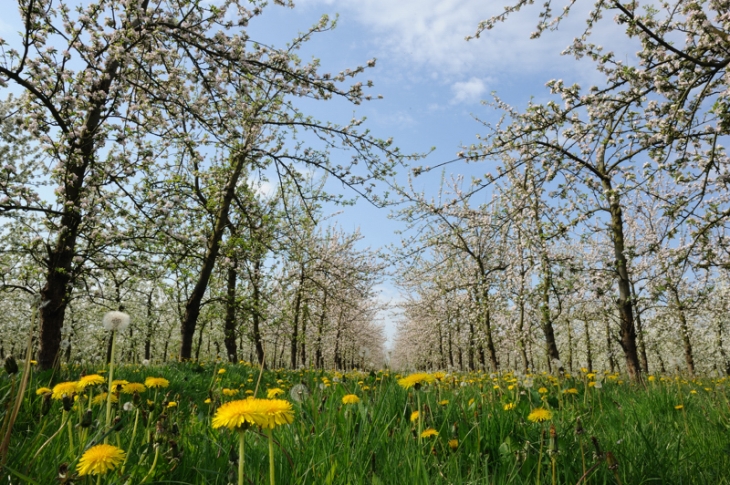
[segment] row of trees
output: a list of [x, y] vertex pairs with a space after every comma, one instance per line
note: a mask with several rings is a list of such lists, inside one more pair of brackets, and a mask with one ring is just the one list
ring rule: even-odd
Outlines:
[[[123, 304], [145, 325], [129, 338], [129, 351], [151, 357], [157, 340], [164, 341], [164, 357], [171, 341], [179, 345], [176, 356], [185, 360], [198, 356], [206, 335], [233, 359], [254, 354], [260, 362], [352, 365], [360, 337], [367, 334], [376, 347], [383, 337], [373, 326], [375, 256], [354, 249], [358, 236], [322, 227], [321, 203], [335, 199], [311, 181], [322, 176], [334, 177], [357, 192], [376, 201], [373, 182], [391, 175], [403, 158], [389, 142], [358, 131], [358, 118], [343, 125], [317, 121], [300, 110], [301, 100], [322, 102], [330, 100], [358, 104], [368, 99], [362, 82], [349, 81], [375, 62], [333, 74], [320, 72], [318, 61], [303, 64], [296, 52], [306, 40], [333, 27], [326, 17], [283, 49], [258, 44], [248, 37], [245, 27], [259, 16], [267, 2], [230, 0], [223, 2], [192, 1], [102, 0], [81, 3], [58, 0], [19, 0], [20, 37], [0, 40], [0, 87], [17, 95], [4, 105], [0, 203], [3, 242], [0, 267], [3, 279], [3, 346], [18, 347], [12, 324], [26, 305], [13, 306], [27, 294], [36, 298], [39, 310], [39, 366], [47, 369], [58, 363], [64, 350], [68, 357], [77, 338], [87, 342], [87, 326], [94, 313]], [[259, 182], [274, 186], [274, 195], [263, 199], [255, 190]], [[342, 151], [347, 163], [331, 161], [332, 150]], [[220, 313], [224, 325], [202, 331]]]
[[[522, 111], [495, 97], [492, 107], [501, 115], [499, 123], [486, 123], [480, 144], [464, 149], [459, 159], [487, 162], [491, 172], [466, 184], [458, 179], [442, 184], [443, 192], [436, 200], [405, 186], [400, 191], [412, 204], [399, 215], [420, 230], [408, 250], [419, 255], [400, 267], [411, 299], [406, 305], [397, 355], [413, 365], [454, 363], [454, 348], [464, 348], [458, 352], [460, 366], [498, 368], [505, 359], [524, 368], [571, 364], [576, 355], [590, 367], [600, 351], [612, 369], [619, 365], [618, 353], [624, 355], [622, 368], [636, 381], [652, 369], [667, 368], [667, 351], [677, 347], [689, 373], [694, 373], [699, 355], [704, 366], [730, 371], [723, 343], [728, 285], [728, 252], [726, 241], [730, 211], [728, 159], [723, 144], [730, 132], [728, 65], [730, 60], [730, 8], [726, 2], [682, 0], [641, 8], [637, 2], [598, 1], [589, 13], [586, 30], [565, 50], [585, 66], [591, 63], [603, 81], [586, 89], [557, 80], [547, 83], [552, 98], [544, 103], [532, 102]], [[591, 34], [609, 14], [640, 49], [636, 56], [625, 56], [591, 43]], [[550, 1], [542, 11], [535, 38], [558, 26], [576, 2], [570, 2], [554, 17]], [[476, 38], [531, 1], [520, 0], [500, 15], [481, 23]], [[433, 322], [428, 333], [416, 330], [423, 318]], [[476, 202], [488, 187], [493, 195], [487, 203]], [[602, 346], [592, 336], [605, 335]], [[423, 352], [437, 346], [438, 354]]]

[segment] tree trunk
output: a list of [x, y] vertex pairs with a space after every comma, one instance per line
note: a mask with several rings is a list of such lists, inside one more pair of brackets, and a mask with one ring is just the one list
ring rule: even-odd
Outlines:
[[237, 274], [237, 259], [233, 258], [232, 264], [227, 271], [227, 285], [226, 308], [226, 312], [224, 324], [224, 342], [229, 362], [234, 363], [238, 362], [238, 355], [236, 341], [236, 324], [235, 320], [236, 314], [236, 296]]
[[469, 324], [469, 337], [468, 354], [468, 358], [469, 370], [472, 371], [477, 370], [475, 369], [474, 350], [475, 345], [474, 330], [474, 326], [472, 321], [470, 319]]
[[295, 298], [290, 347], [290, 362], [292, 370], [297, 368], [297, 352], [299, 335], [298, 337], [299, 322], [303, 289], [303, 285], [305, 277], [305, 267], [303, 263], [301, 263], [299, 280]]
[[[199, 329], [199, 337], [196, 349], [195, 359], [196, 363], [200, 361], [200, 353], [203, 341], [204, 333], [204, 329], [206, 324], [205, 319]], [[208, 353], [210, 353], [209, 344], [210, 344], [210, 340], [208, 340]]]
[[[254, 262], [254, 271], [252, 276], [253, 298], [252, 329], [252, 333], [258, 361], [260, 366], [266, 367], [265, 360], [265, 354], [260, 329], [260, 318], [261, 298], [259, 284], [260, 286], [261, 268], [261, 261], [257, 258]], [[276, 356], [274, 353], [274, 360]]]
[[[550, 293], [552, 286], [552, 274], [546, 240], [541, 221], [539, 209], [540, 198], [535, 197], [533, 203], [533, 216], [538, 236], [540, 256], [542, 279], [540, 286], [540, 293], [541, 301], [540, 305], [541, 325], [546, 342], [546, 349], [548, 360], [548, 368], [552, 373], [552, 363], [556, 361], [560, 361], [559, 351], [556, 342], [551, 313], [550, 300]], [[558, 370], [563, 370], [560, 365]]]
[[496, 373], [499, 369], [499, 364], [492, 334], [491, 321], [491, 315], [489, 306], [488, 289], [483, 296], [484, 312], [484, 321], [486, 333], [487, 344], [492, 372]]
[[[625, 356], [626, 364], [626, 369], [632, 381], [639, 383], [642, 379], [637, 349], [632, 299], [627, 261], [625, 255], [624, 230], [622, 211], [618, 196], [613, 190], [609, 177], [604, 177], [601, 182], [609, 201], [609, 210], [611, 215], [610, 232], [613, 245], [619, 292], [617, 302], [620, 318], [620, 343]], [[599, 165], [603, 168], [603, 158], [605, 154], [605, 147], [598, 153]]]
[[607, 347], [607, 351], [609, 362], [610, 372], [614, 373], [616, 368], [616, 364], [614, 356], [613, 348], [613, 344], [610, 332], [610, 326], [609, 319], [606, 319], [605, 325], [606, 341]]
[[228, 216], [231, 203], [235, 194], [236, 186], [246, 160], [246, 153], [235, 153], [232, 158], [232, 172], [225, 186], [220, 205], [215, 218], [214, 228], [207, 241], [207, 249], [197, 281], [185, 305], [185, 311], [181, 325], [181, 337], [180, 360], [187, 360], [191, 357], [193, 337], [200, 312], [201, 303], [208, 286], [209, 280], [215, 265], [224, 231], [228, 223]]
[[730, 377], [730, 360], [727, 358], [727, 354], [724, 347], [723, 336], [723, 323], [722, 318], [717, 318], [716, 337], [716, 344], [719, 355], [721, 360], [721, 364], [724, 368], [725, 375]]
[[144, 357], [147, 361], [151, 359], [151, 347], [153, 332], [154, 323], [153, 314], [152, 296], [153, 296], [154, 289], [150, 289], [150, 293], [148, 295], [146, 309], [146, 323], [147, 321], [144, 346]]
[[306, 343], [307, 327], [307, 323], [310, 317], [308, 304], [305, 302], [302, 314], [302, 329], [299, 340], [300, 340], [300, 348], [301, 364], [304, 368], [307, 365], [306, 360]]
[[569, 372], [573, 373], [573, 348], [572, 331], [570, 321], [566, 324], [567, 329], [568, 341], [568, 367]]
[[327, 291], [325, 288], [324, 292], [322, 306], [322, 310], [317, 328], [317, 340], [315, 354], [315, 367], [323, 370], [324, 366], [322, 348], [322, 343], [324, 326], [324, 322], [326, 317], [327, 303]]
[[587, 317], [584, 320], [585, 344], [586, 344], [587, 364], [588, 371], [591, 372], [594, 370], [593, 363], [592, 349], [591, 345], [590, 332], [589, 321]]
[[[636, 315], [636, 327], [638, 340], [640, 361], [642, 367], [642, 371], [646, 374], [649, 373], [648, 361], [645, 340], [641, 318], [641, 312], [637, 308]], [[632, 296], [635, 308], [638, 302], [637, 294], [636, 294], [634, 282], [631, 280], [631, 286]]]
[[683, 306], [680, 300], [678, 290], [674, 286], [670, 291], [672, 292], [680, 325], [680, 332], [683, 344], [686, 364], [691, 377], [694, 377], [695, 373], [695, 367], [693, 355], [693, 350], [690, 337], [690, 330], [685, 311]]

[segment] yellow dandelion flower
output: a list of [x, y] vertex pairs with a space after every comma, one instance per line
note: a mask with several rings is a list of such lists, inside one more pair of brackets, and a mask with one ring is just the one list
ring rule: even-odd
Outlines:
[[528, 415], [527, 419], [532, 422], [541, 422], [549, 420], [552, 418], [552, 412], [544, 408], [536, 408]]
[[82, 456], [77, 466], [76, 470], [80, 476], [89, 475], [99, 475], [104, 474], [114, 469], [125, 460], [125, 452], [121, 449], [115, 446], [107, 444], [101, 444], [89, 448]]
[[276, 398], [278, 396], [284, 394], [283, 390], [279, 388], [273, 388], [267, 390], [267, 397], [270, 399]]
[[112, 389], [116, 391], [120, 386], [122, 387], [130, 383], [126, 380], [121, 379], [119, 380], [113, 380], [111, 384]]
[[86, 387], [93, 386], [105, 383], [106, 379], [100, 375], [96, 374], [91, 374], [81, 377], [77, 382], [77, 388], [78, 392], [82, 392]]
[[410, 420], [412, 422], [417, 421], [415, 420], [419, 419], [420, 412], [419, 411], [415, 411], [411, 413]]
[[421, 433], [421, 438], [427, 438], [439, 435], [438, 431], [437, 431], [433, 428], [428, 428]]
[[141, 393], [146, 391], [145, 385], [141, 383], [128, 383], [122, 386], [122, 393], [127, 394], [134, 394], [134, 392]]
[[209, 404], [213, 401], [209, 398], [206, 398], [204, 401], [205, 404]]
[[223, 374], [226, 373], [226, 369], [222, 368], [220, 369], [219, 369], [217, 373], [219, 374]]
[[504, 405], [503, 408], [505, 411], [509, 411], [515, 409], [516, 405], [515, 403], [508, 403]]
[[693, 389], [693, 390], [690, 391], [690, 394], [697, 394], [697, 391]]
[[548, 389], [544, 387], [540, 387], [538, 390], [538, 393], [543, 394], [544, 394], [548, 393]]
[[596, 383], [597, 382], [592, 381], [587, 383], [589, 388], [591, 387], [595, 387]]
[[223, 395], [231, 397], [237, 395], [239, 391], [240, 390], [236, 389], [223, 388], [222, 391]]
[[268, 399], [266, 400], [258, 400], [261, 402], [260, 406], [266, 421], [262, 426], [265, 428], [272, 429], [280, 425], [293, 423], [294, 418], [294, 412], [291, 403], [285, 400], [277, 399]]
[[656, 377], [652, 375], [648, 376], [648, 381], [650, 382], [654, 382], [656, 379]]
[[451, 450], [455, 450], [458, 448], [459, 444], [459, 443], [458, 439], [452, 439], [448, 441], [448, 444]]
[[52, 393], [52, 389], [51, 389], [47, 387], [41, 387], [36, 390], [36, 395], [42, 395], [48, 393]]
[[247, 424], [256, 425], [261, 425], [265, 424], [265, 419], [261, 412], [256, 399], [234, 400], [224, 404], [217, 410], [212, 422], [212, 428], [226, 427], [232, 430], [236, 429], [240, 429]]
[[433, 373], [433, 377], [437, 380], [441, 381], [446, 377], [446, 373], [441, 371], [440, 371]]
[[169, 401], [171, 402], [168, 402], [167, 408], [171, 408], [179, 406], [178, 405], [178, 403], [174, 401]]
[[54, 386], [52, 390], [52, 398], [55, 400], [61, 400], [63, 397], [63, 395], [71, 396], [76, 393], [77, 389], [77, 382], [73, 381], [74, 382], [66, 382], [60, 383]]
[[167, 379], [159, 377], [147, 377], [144, 384], [148, 388], [165, 388], [169, 386], [169, 382]]
[[356, 404], [360, 402], [360, 398], [356, 395], [352, 394], [349, 394], [342, 397], [342, 403], [347, 405], [352, 404]]
[[439, 405], [444, 406], [445, 406], [449, 404], [449, 400], [443, 400], [439, 402]]
[[681, 405], [676, 405], [674, 408], [677, 410], [681, 410], [685, 407], [684, 406], [680, 404]]
[[428, 384], [434, 382], [434, 378], [431, 374], [425, 373], [415, 373], [403, 378], [399, 379], [398, 384], [405, 389], [408, 389], [415, 386], [417, 388], [424, 384]]
[[[92, 405], [101, 405], [106, 404], [107, 400], [107, 396], [108, 394], [107, 392], [103, 392], [93, 397], [92, 401]], [[113, 403], [117, 403], [118, 399], [116, 395], [112, 393], [111, 402]]]
[[570, 389], [566, 389], [562, 392], [565, 394], [578, 394], [578, 390], [575, 388], [568, 388]]

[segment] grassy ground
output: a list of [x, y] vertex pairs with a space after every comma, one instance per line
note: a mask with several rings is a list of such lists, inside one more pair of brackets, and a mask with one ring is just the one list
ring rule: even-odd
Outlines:
[[[167, 378], [170, 387], [144, 390], [135, 406], [131, 394], [121, 394], [111, 413], [120, 417], [107, 442], [126, 451], [127, 462], [99, 476], [75, 477], [80, 458], [86, 449], [104, 439], [106, 403], [89, 404], [105, 390], [105, 384], [90, 386], [78, 395], [70, 411], [64, 412], [62, 400], [45, 398], [35, 392], [42, 387], [53, 388], [50, 374], [32, 374], [13, 428], [3, 478], [12, 484], [94, 483], [115, 484], [225, 484], [237, 482], [238, 433], [224, 428], [212, 429], [211, 422], [218, 405], [253, 394], [265, 398], [269, 389], [279, 388], [294, 405], [295, 421], [273, 429], [276, 483], [287, 484], [579, 484], [730, 484], [730, 408], [724, 379], [653, 378], [645, 387], [631, 386], [616, 375], [595, 375], [584, 371], [559, 379], [544, 374], [518, 378], [512, 374], [434, 374], [422, 379], [431, 382], [404, 388], [397, 382], [401, 376], [391, 372], [340, 374], [316, 371], [266, 371], [259, 381], [259, 370], [251, 365], [207, 364], [174, 364], [163, 367], [124, 366], [116, 369], [114, 378], [143, 384], [148, 376]], [[269, 483], [269, 445], [265, 433], [254, 427], [245, 432], [245, 483]], [[19, 389], [20, 375], [0, 381], [4, 432]], [[101, 369], [66, 368], [53, 377], [53, 383], [72, 381]], [[357, 394], [359, 403], [343, 404], [343, 396]], [[309, 392], [296, 393], [302, 383]]]

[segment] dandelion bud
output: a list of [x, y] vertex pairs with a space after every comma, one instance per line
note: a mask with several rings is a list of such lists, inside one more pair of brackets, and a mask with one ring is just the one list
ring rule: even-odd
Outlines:
[[52, 400], [52, 393], [50, 392], [45, 392], [42, 397], [41, 412], [41, 416], [43, 416], [47, 415], [51, 408]]
[[237, 465], [238, 461], [238, 454], [236, 448], [233, 446], [231, 446], [228, 457], [230, 466], [234, 466]]
[[87, 409], [84, 413], [81, 420], [80, 425], [83, 428], [88, 428], [92, 423], [92, 411], [91, 409]]
[[61, 481], [65, 480], [68, 475], [68, 464], [64, 462], [59, 465], [58, 472], [58, 477]]
[[5, 359], [4, 367], [6, 372], [9, 376], [15, 375], [14, 374], [18, 373], [19, 368], [17, 362], [14, 357], [11, 355]]
[[576, 421], [576, 426], [575, 431], [576, 435], [582, 435], [584, 432], [584, 428], [582, 427], [582, 423], [579, 417]]
[[608, 467], [611, 471], [617, 470], [619, 465], [617, 460], [613, 454], [613, 453], [609, 451], [610, 452], [606, 452], [606, 459]]
[[595, 436], [592, 436], [591, 439], [593, 443], [594, 446], [597, 459], [602, 459], [603, 457], [603, 453], [600, 447], [598, 440]]
[[138, 391], [134, 391], [133, 395], [132, 396], [132, 402], [135, 406], [139, 406], [139, 405], [141, 402], [141, 397]]
[[72, 409], [73, 403], [73, 398], [67, 394], [63, 394], [62, 399], [62, 403], [64, 411], [68, 412]]
[[117, 311], [112, 311], [106, 313], [103, 318], [103, 325], [106, 330], [111, 331], [121, 331], [127, 328], [128, 324], [129, 326], [130, 319], [129, 315], [125, 313]]
[[116, 416], [112, 422], [114, 431], [120, 431], [123, 427], [123, 422], [121, 416]]
[[551, 424], [549, 430], [549, 453], [554, 454], [558, 452], [558, 442], [556, 429], [554, 425], [555, 424]]

